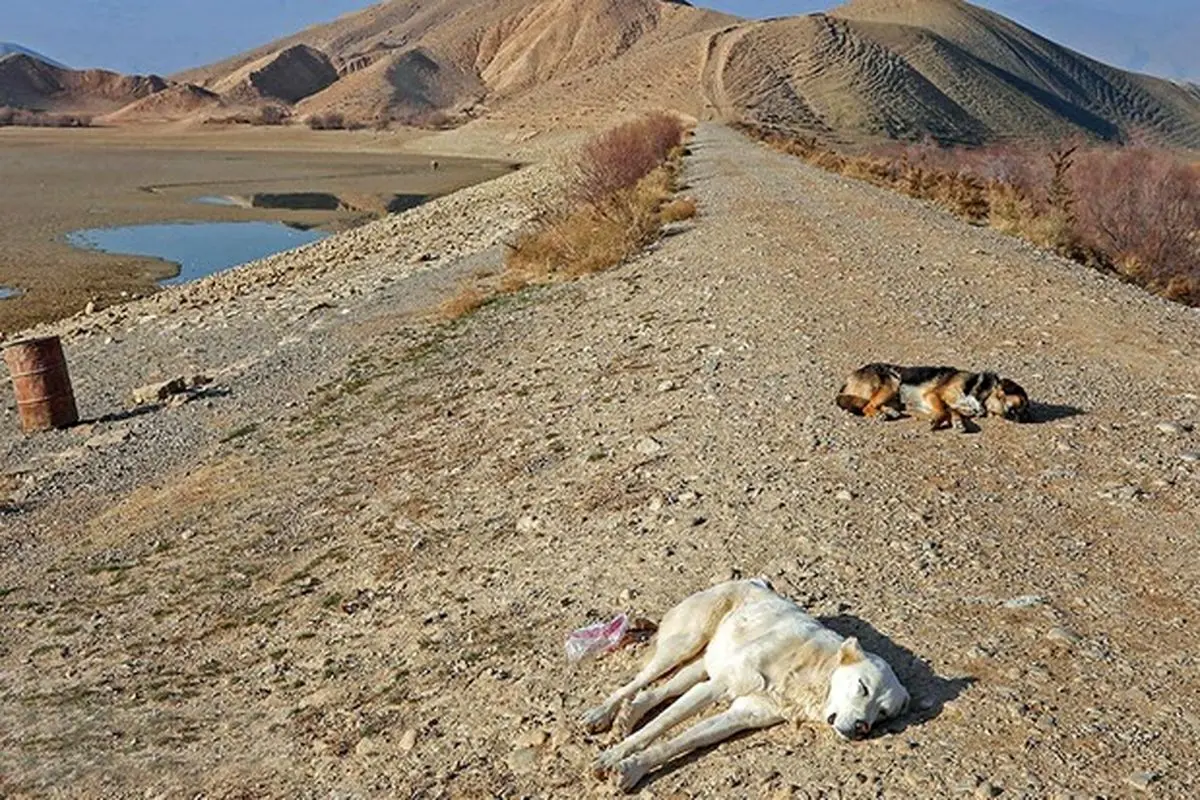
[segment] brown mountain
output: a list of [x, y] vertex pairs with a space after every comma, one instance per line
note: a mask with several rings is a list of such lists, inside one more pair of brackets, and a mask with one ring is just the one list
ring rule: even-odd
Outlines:
[[10, 106], [42, 111], [63, 111], [93, 113], [110, 112], [166, 88], [168, 82], [157, 76], [130, 76], [99, 69], [76, 70], [60, 67], [24, 54], [16, 53], [0, 58], [0, 106]]
[[[964, 143], [1082, 134], [1109, 139], [1141, 138], [1200, 148], [1200, 88], [1119, 70], [1073, 52], [1003, 17], [960, 0], [854, 0], [827, 13], [752, 22], [666, 0], [391, 0], [214, 64], [174, 76], [186, 88], [112, 116], [113, 120], [210, 115], [214, 108], [285, 104], [300, 116], [333, 111], [363, 121], [386, 117], [403, 120], [435, 112], [472, 125], [536, 130], [595, 126], [616, 115], [665, 106], [705, 118], [749, 121], [854, 142], [881, 137], [922, 138]], [[0, 60], [0, 103], [62, 107], [89, 98], [85, 80], [69, 90], [62, 72], [29, 59], [11, 64]], [[130, 91], [132, 101], [164, 87], [160, 79], [128, 79], [108, 73], [107, 82], [94, 78], [97, 95], [110, 105]]]
[[306, 96], [300, 104], [300, 113], [335, 111], [362, 118], [436, 111], [481, 111], [554, 81], [593, 70], [684, 37], [731, 22], [734, 18], [681, 3], [661, 0], [498, 0], [484, 4], [476, 0], [394, 0], [307, 30], [220, 63], [188, 71], [176, 76], [222, 94], [253, 66], [302, 45], [323, 53], [334, 67], [340, 79], [327, 88]]

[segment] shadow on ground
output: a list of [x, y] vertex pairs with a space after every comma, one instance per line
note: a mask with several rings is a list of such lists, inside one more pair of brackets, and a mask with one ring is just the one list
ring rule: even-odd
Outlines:
[[1085, 414], [1084, 410], [1075, 406], [1034, 402], [1030, 406], [1030, 416], [1029, 423], [1036, 424], [1047, 423]]

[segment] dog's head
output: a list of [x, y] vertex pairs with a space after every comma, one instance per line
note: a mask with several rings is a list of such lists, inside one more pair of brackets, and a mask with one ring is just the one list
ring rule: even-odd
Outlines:
[[1030, 421], [1030, 402], [1026, 391], [1014, 381], [1006, 378], [1000, 378], [995, 384], [984, 403], [989, 415], [1001, 416], [1011, 421], [1022, 422]]
[[903, 714], [909, 706], [910, 696], [890, 667], [883, 659], [862, 649], [857, 639], [852, 636], [843, 642], [837, 654], [838, 665], [833, 671], [823, 716], [839, 735], [846, 739], [861, 739], [867, 737], [877, 722]]

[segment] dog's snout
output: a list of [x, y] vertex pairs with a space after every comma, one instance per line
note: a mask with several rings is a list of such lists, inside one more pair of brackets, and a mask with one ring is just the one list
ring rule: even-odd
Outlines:
[[827, 723], [830, 725], [835, 725], [837, 716], [836, 713], [828, 715]]
[[854, 725], [854, 733], [856, 738], [864, 738], [871, 732], [871, 724], [865, 720], [859, 720]]

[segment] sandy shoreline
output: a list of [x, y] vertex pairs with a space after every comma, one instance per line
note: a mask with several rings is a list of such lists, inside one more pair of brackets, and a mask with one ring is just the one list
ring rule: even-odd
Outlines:
[[[431, 168], [432, 155], [403, 152], [417, 137], [405, 132], [317, 132], [295, 129], [192, 130], [165, 129], [0, 130], [0, 220], [0, 286], [23, 290], [20, 295], [0, 302], [0, 332], [10, 334], [24, 327], [76, 313], [90, 301], [103, 306], [155, 291], [156, 282], [174, 274], [175, 266], [155, 259], [85, 251], [67, 245], [65, 235], [78, 229], [173, 221], [278, 221], [337, 229], [352, 227], [384, 212], [387, 197], [396, 194], [442, 195], [512, 171], [511, 161], [439, 155], [437, 170]], [[335, 195], [344, 203], [339, 211], [289, 210], [203, 204], [195, 201], [199, 196], [261, 193], [317, 192]]]

